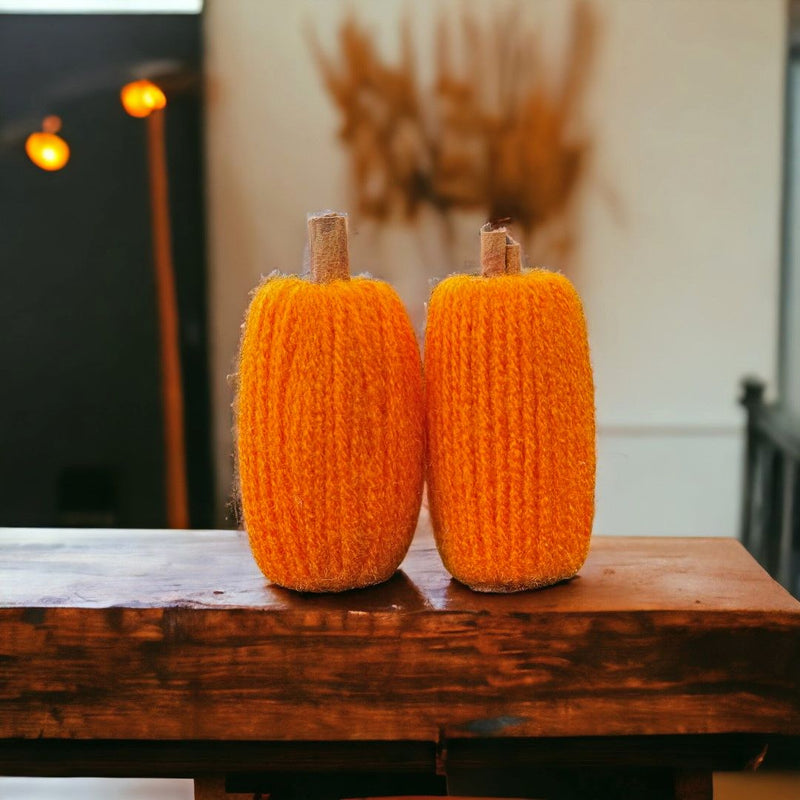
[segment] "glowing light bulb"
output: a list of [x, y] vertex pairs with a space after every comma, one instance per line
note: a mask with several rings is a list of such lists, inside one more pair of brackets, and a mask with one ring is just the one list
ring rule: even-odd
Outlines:
[[122, 89], [120, 95], [123, 106], [127, 113], [134, 117], [141, 118], [149, 116], [153, 111], [165, 108], [167, 103], [165, 94], [158, 86], [147, 80], [140, 80], [125, 85]]
[[29, 135], [26, 141], [25, 148], [27, 155], [34, 164], [46, 171], [56, 171], [61, 169], [68, 163], [70, 156], [70, 149], [67, 143], [55, 133], [49, 132], [36, 132]]

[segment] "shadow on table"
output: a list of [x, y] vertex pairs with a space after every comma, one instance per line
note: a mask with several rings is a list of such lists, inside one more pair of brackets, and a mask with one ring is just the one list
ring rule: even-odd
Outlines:
[[339, 610], [371, 612], [418, 611], [430, 609], [431, 605], [419, 589], [403, 571], [397, 571], [394, 576], [384, 583], [371, 587], [339, 593], [301, 593], [273, 585], [267, 585], [267, 591], [273, 600], [286, 608], [315, 608], [323, 610]]

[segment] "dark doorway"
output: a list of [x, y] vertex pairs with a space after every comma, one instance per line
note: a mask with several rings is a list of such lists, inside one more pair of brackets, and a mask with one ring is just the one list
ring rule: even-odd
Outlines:
[[[44, 526], [75, 523], [140, 527], [163, 527], [165, 515], [157, 321], [152, 264], [144, 124], [124, 114], [118, 92], [141, 65], [161, 60], [195, 78], [169, 98], [166, 120], [174, 257], [179, 305], [191, 526], [210, 527], [213, 519], [212, 467], [210, 454], [201, 125], [201, 18], [197, 15], [0, 15], [0, 432], [0, 525]], [[69, 164], [60, 172], [46, 173], [29, 162], [17, 133], [35, 129], [46, 114], [60, 115], [72, 155]]]

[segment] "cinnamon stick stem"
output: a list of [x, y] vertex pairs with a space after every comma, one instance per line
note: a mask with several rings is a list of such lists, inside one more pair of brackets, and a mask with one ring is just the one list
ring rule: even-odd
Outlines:
[[309, 240], [311, 281], [317, 283], [326, 283], [337, 280], [349, 280], [350, 276], [346, 215], [334, 212], [326, 212], [310, 216], [307, 223]]
[[481, 274], [485, 277], [492, 277], [504, 274], [506, 270], [506, 247], [507, 233], [504, 227], [492, 229], [488, 223], [481, 228], [481, 241], [480, 250]]
[[521, 247], [519, 243], [515, 241], [512, 237], [508, 236], [507, 238], [505, 256], [505, 273], [511, 275], [521, 273]]

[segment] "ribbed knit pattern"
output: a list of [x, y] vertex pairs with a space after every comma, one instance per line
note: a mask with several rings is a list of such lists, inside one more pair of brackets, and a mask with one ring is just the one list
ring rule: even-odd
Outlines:
[[237, 410], [239, 471], [244, 519], [254, 557], [267, 578], [282, 586], [303, 591], [340, 591], [383, 582], [395, 572], [411, 543], [419, 510], [424, 477], [424, 412], [421, 361], [411, 323], [398, 296], [387, 283], [361, 278], [316, 285], [294, 276], [270, 279], [257, 290], [248, 312], [241, 346]]
[[428, 442], [428, 491], [436, 541], [446, 568], [455, 578], [476, 590], [506, 592], [548, 585], [574, 575], [583, 564], [588, 551], [594, 510], [595, 452], [594, 392], [585, 321], [579, 297], [565, 276], [535, 269], [524, 274], [489, 277], [458, 275], [443, 280], [434, 290], [430, 300], [425, 345], [425, 365]]

